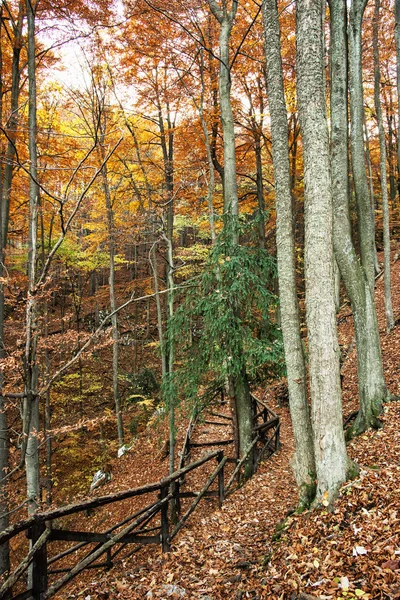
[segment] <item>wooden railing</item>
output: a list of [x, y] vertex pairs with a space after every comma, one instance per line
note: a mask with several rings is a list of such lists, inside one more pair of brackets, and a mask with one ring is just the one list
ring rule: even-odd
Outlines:
[[[184, 525], [203, 497], [216, 497], [220, 506], [228, 494], [234, 491], [234, 483], [241, 484], [241, 471], [248, 457], [252, 451], [255, 471], [262, 459], [269, 456], [280, 448], [279, 436], [280, 428], [279, 417], [263, 402], [252, 395], [255, 411], [253, 439], [246, 453], [240, 460], [226, 457], [222, 450], [216, 450], [189, 464], [192, 448], [233, 444], [233, 439], [196, 443], [192, 438], [200, 415], [195, 413], [189, 423], [185, 438], [178, 470], [161, 481], [57, 508], [46, 512], [40, 512], [29, 518], [19, 522], [0, 533], [0, 544], [6, 543], [24, 532], [30, 541], [30, 549], [25, 557], [0, 588], [0, 599], [15, 600], [48, 600], [84, 569], [105, 567], [111, 569], [118, 554], [130, 544], [135, 548], [125, 559], [139, 547], [149, 544], [161, 544], [163, 551], [168, 551], [172, 540]], [[65, 517], [141, 496], [151, 496], [144, 507], [102, 532], [71, 530], [60, 526], [60, 521]], [[190, 490], [186, 480], [186, 475], [215, 459], [218, 465], [205, 480], [203, 487], [200, 491]], [[219, 413], [213, 405], [207, 414], [219, 421], [207, 420], [203, 422], [217, 425], [232, 424], [232, 417]], [[53, 541], [74, 542], [73, 546], [48, 557], [49, 545]], [[177, 522], [171, 525], [168, 512], [170, 501], [179, 511]], [[73, 565], [57, 567], [53, 565], [78, 552], [79, 559], [75, 556]], [[235, 464], [234, 470], [226, 484], [224, 471], [227, 461]], [[193, 499], [182, 516], [181, 499]], [[30, 569], [29, 585], [21, 583], [21, 576]], [[26, 589], [12, 596], [16, 584]], [[209, 489], [217, 479], [217, 489]]]
[[258, 436], [257, 446], [255, 454], [255, 470], [257, 469], [258, 465], [263, 458], [267, 458], [275, 452], [279, 450], [280, 446], [280, 421], [279, 416], [266, 405], [263, 401], [258, 399], [252, 394], [252, 398], [255, 404], [255, 421], [253, 431], [254, 436]]
[[[30, 541], [29, 552], [0, 588], [0, 598], [15, 600], [31, 599], [36, 600], [45, 600], [53, 596], [83, 570], [88, 568], [111, 567], [116, 556], [128, 545], [161, 544], [163, 551], [167, 551], [173, 538], [183, 526], [203, 497], [216, 497], [221, 505], [224, 498], [224, 468], [226, 461], [222, 451], [215, 451], [186, 466], [160, 481], [136, 488], [62, 507], [45, 512], [40, 512], [31, 517], [12, 526], [0, 534], [0, 545], [25, 532]], [[61, 518], [136, 497], [158, 494], [153, 500], [140, 510], [102, 532], [77, 531], [59, 527]], [[217, 466], [208, 478], [200, 492], [190, 491], [180, 492], [181, 480], [189, 473], [213, 460], [217, 460]], [[195, 499], [171, 530], [168, 512], [168, 502], [174, 498], [178, 505], [182, 497]], [[89, 545], [96, 544], [71, 566], [58, 568], [54, 568], [54, 564]], [[49, 543], [56, 540], [79, 543], [48, 558]], [[30, 567], [30, 587], [12, 597], [12, 589]], [[218, 478], [218, 490], [210, 490], [211, 485]], [[62, 575], [57, 580], [49, 581], [56, 575]], [[106, 560], [102, 562], [97, 562], [105, 554]]]
[[[243, 456], [239, 459], [233, 458], [227, 458], [227, 462], [233, 463], [235, 467], [233, 472], [225, 486], [225, 496], [234, 492], [243, 480], [242, 471], [249, 455], [253, 453], [253, 473], [257, 471], [260, 462], [280, 449], [280, 421], [279, 416], [253, 394], [251, 394], [254, 410], [253, 439]], [[199, 413], [195, 411], [190, 420], [186, 433], [180, 459], [180, 469], [190, 460], [192, 448], [198, 448], [214, 446], [224, 446], [234, 444], [234, 439], [215, 440], [204, 442], [194, 442], [193, 437], [199, 422]], [[218, 412], [215, 403], [210, 402], [206, 418], [202, 423], [220, 426], [229, 425], [233, 428], [233, 417]], [[218, 396], [218, 392], [212, 398], [212, 402]], [[221, 399], [224, 402], [223, 395]]]

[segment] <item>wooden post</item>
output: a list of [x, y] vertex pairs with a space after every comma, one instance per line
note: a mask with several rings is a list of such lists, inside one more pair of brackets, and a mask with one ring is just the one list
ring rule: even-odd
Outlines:
[[[165, 502], [161, 508], [161, 537], [162, 551], [167, 553], [170, 549], [169, 534], [169, 527], [168, 506], [168, 502]], [[169, 485], [163, 485], [160, 490], [159, 498], [162, 500], [168, 496], [169, 490]]]
[[[222, 467], [218, 474], [218, 493], [219, 503], [219, 507], [220, 509], [222, 505], [224, 500], [225, 495], [224, 484], [224, 466], [222, 466]], [[220, 451], [217, 456], [217, 462], [220, 464], [224, 457], [224, 455], [223, 451]]]
[[107, 562], [107, 569], [111, 569], [113, 567], [112, 556], [112, 552], [111, 547], [107, 549], [107, 554], [106, 552], [107, 559], [106, 564]]
[[[47, 543], [45, 543], [33, 554], [32, 569], [32, 597], [36, 600], [42, 600], [42, 594], [47, 590], [48, 584], [47, 561]], [[46, 530], [46, 526], [44, 522], [40, 522], [32, 525], [32, 546], [35, 544]]]
[[181, 502], [179, 494], [180, 494], [180, 487], [181, 481], [178, 479], [175, 484], [175, 488], [174, 490], [175, 496], [176, 510], [178, 515], [180, 514], [181, 510]]

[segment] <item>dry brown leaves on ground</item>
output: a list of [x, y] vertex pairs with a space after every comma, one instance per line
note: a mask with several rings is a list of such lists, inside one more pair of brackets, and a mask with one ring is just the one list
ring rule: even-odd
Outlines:
[[[351, 600], [357, 598], [395, 600], [400, 598], [400, 403], [394, 402], [386, 406], [381, 430], [367, 432], [349, 445], [349, 455], [361, 468], [359, 477], [343, 486], [333, 512], [321, 510], [287, 516], [298, 500], [289, 462], [294, 448], [287, 408], [277, 409], [282, 419], [282, 447], [280, 452], [264, 463], [253, 479], [228, 499], [220, 510], [215, 510], [215, 503], [205, 503], [202, 510], [193, 514], [187, 526], [175, 539], [170, 553], [164, 555], [153, 547], [117, 565], [109, 573], [99, 573], [96, 581], [76, 582], [68, 594], [69, 598], [83, 597], [88, 600], [101, 599], [161, 599], [220, 600], [316, 598]], [[378, 312], [386, 377], [392, 393], [399, 394], [400, 388], [399, 366], [400, 326], [387, 336], [385, 332], [381, 279], [377, 287]], [[348, 414], [357, 406], [356, 358], [351, 348], [344, 367], [344, 413]], [[400, 260], [393, 265], [393, 303], [398, 316], [400, 301]], [[351, 345], [353, 333], [347, 317], [341, 325], [341, 342], [347, 347]]]

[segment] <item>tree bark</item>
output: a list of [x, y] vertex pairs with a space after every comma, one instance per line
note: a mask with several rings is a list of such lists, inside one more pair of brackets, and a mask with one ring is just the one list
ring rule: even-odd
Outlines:
[[28, 513], [32, 514], [36, 511], [40, 496], [39, 473], [39, 403], [37, 395], [38, 372], [37, 357], [37, 316], [38, 306], [36, 279], [38, 211], [39, 201], [37, 143], [37, 111], [35, 41], [35, 8], [31, 2], [27, 0], [26, 4], [28, 28], [28, 49], [29, 113], [28, 117], [29, 135], [30, 180], [29, 185], [29, 223], [28, 246], [28, 292], [26, 312], [25, 380], [26, 395], [23, 412], [23, 449], [26, 449], [25, 456], [27, 487]]
[[373, 25], [373, 46], [374, 68], [374, 101], [379, 133], [380, 161], [382, 202], [383, 225], [384, 257], [384, 291], [386, 322], [386, 326], [388, 334], [394, 327], [394, 322], [391, 292], [391, 272], [390, 249], [390, 236], [389, 207], [387, 181], [387, 173], [386, 166], [387, 162], [386, 151], [385, 135], [380, 94], [381, 81], [379, 59], [379, 24], [380, 0], [375, 0], [375, 5]]
[[354, 424], [348, 432], [350, 437], [378, 424], [378, 416], [382, 410], [382, 403], [387, 394], [383, 373], [379, 332], [373, 296], [364, 271], [357, 258], [352, 239], [349, 209], [349, 195], [348, 174], [349, 170], [348, 147], [348, 108], [347, 85], [347, 39], [346, 30], [347, 12], [344, 0], [331, 0], [331, 149], [332, 183], [334, 210], [334, 247], [336, 259], [351, 303], [353, 313], [356, 339], [359, 389], [360, 410]]
[[283, 336], [287, 371], [290, 409], [295, 440], [295, 451], [293, 467], [300, 494], [300, 502], [306, 504], [312, 499], [315, 492], [314, 480], [316, 472], [311, 422], [307, 394], [306, 369], [302, 342], [300, 334], [300, 322], [296, 286], [295, 255], [292, 202], [292, 181], [288, 145], [288, 129], [281, 56], [280, 30], [276, 0], [263, 0], [262, 9], [264, 29], [264, 39], [267, 68], [266, 77], [271, 124], [273, 165], [274, 169], [276, 204], [276, 234], [281, 324]]
[[349, 50], [349, 68], [351, 128], [351, 145], [352, 165], [355, 193], [356, 197], [361, 257], [361, 263], [366, 273], [371, 290], [374, 290], [374, 256], [373, 217], [369, 197], [364, 154], [363, 117], [364, 108], [363, 101], [362, 58], [362, 22], [367, 0], [352, 0], [348, 30]]
[[[220, 24], [220, 36], [219, 40], [220, 56], [219, 90], [224, 146], [223, 192], [224, 190], [224, 226], [231, 236], [230, 242], [234, 245], [239, 244], [238, 217], [239, 204], [238, 200], [235, 137], [233, 114], [231, 102], [231, 69], [229, 53], [229, 40], [238, 6], [237, 0], [233, 0], [229, 12], [225, 1], [221, 9], [216, 0], [207, 0], [214, 16]], [[246, 453], [252, 442], [252, 431], [254, 415], [252, 402], [245, 365], [243, 364], [239, 372], [230, 378], [230, 382], [233, 393], [237, 418], [239, 438], [239, 449], [242, 456]], [[252, 475], [254, 462], [254, 451], [248, 457], [245, 463], [244, 470], [246, 478]], [[234, 311], [239, 310], [235, 306]]]
[[9, 215], [12, 180], [14, 169], [14, 160], [15, 154], [19, 115], [20, 75], [21, 71], [20, 66], [20, 57], [22, 45], [23, 20], [25, 12], [24, 0], [19, 1], [18, 17], [14, 27], [13, 57], [12, 62], [12, 81], [11, 94], [10, 115], [7, 122], [6, 127], [8, 138], [6, 157], [4, 171], [4, 180], [2, 190], [2, 221], [1, 221], [3, 241], [3, 247], [6, 246], [8, 234]]
[[[124, 443], [124, 436], [123, 421], [119, 391], [118, 375], [119, 365], [119, 341], [118, 318], [116, 311], [117, 305], [115, 295], [115, 235], [114, 214], [110, 190], [107, 165], [104, 164], [101, 171], [103, 187], [106, 203], [109, 259], [109, 286], [110, 308], [112, 315], [111, 319], [113, 346], [113, 357], [112, 361], [113, 369], [113, 393], [117, 424], [118, 440], [120, 449]], [[104, 139], [105, 131], [103, 130], [100, 137], [100, 153], [103, 164], [106, 156], [104, 145]], [[101, 120], [105, 118], [105, 115], [100, 115]]]
[[333, 280], [332, 201], [328, 129], [326, 115], [325, 84], [323, 60], [322, 5], [321, 0], [298, 0], [297, 9], [297, 84], [300, 124], [302, 132], [304, 151], [305, 200], [305, 256], [306, 314], [308, 333], [313, 432], [317, 479], [317, 502], [331, 503], [337, 495], [340, 486], [346, 478], [348, 465], [342, 422], [342, 415], [339, 358], [339, 350], [337, 338]]
[[380, 268], [378, 260], [376, 244], [376, 221], [375, 217], [376, 211], [375, 195], [374, 190], [373, 179], [372, 164], [370, 152], [369, 135], [366, 119], [365, 110], [363, 116], [364, 122], [365, 150], [368, 173], [369, 184], [370, 200], [372, 215], [373, 238], [374, 240], [374, 264], [375, 272], [377, 275], [380, 271]]

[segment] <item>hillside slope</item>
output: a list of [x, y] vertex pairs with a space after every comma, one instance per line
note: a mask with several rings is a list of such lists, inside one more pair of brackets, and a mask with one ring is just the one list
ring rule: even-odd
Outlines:
[[[400, 408], [398, 401], [386, 405], [382, 420], [385, 427], [378, 431], [369, 431], [348, 446], [349, 454], [361, 467], [360, 476], [343, 487], [334, 512], [316, 511], [287, 516], [296, 505], [297, 496], [289, 462], [294, 447], [287, 408], [273, 408], [279, 412], [282, 420], [282, 450], [263, 464], [255, 476], [240, 490], [228, 498], [220, 510], [215, 510], [215, 505], [192, 515], [187, 526], [174, 541], [171, 553], [163, 555], [157, 547], [117, 565], [108, 573], [98, 572], [94, 581], [93, 573], [73, 585], [65, 597], [140, 599], [145, 598], [181, 598], [211, 600], [252, 598], [257, 599], [315, 598], [330, 599], [336, 598], [393, 599], [400, 598]], [[389, 336], [385, 333], [383, 303], [383, 282], [381, 278], [377, 283], [377, 297], [385, 372], [391, 392], [400, 396], [400, 329], [399, 324]], [[355, 353], [352, 349], [343, 368], [344, 380], [344, 415], [349, 414], [357, 405], [356, 366]], [[347, 305], [340, 316], [340, 340], [345, 349], [350, 346], [353, 336], [350, 309]], [[393, 301], [395, 316], [399, 318], [400, 296], [400, 260], [393, 264]]]

